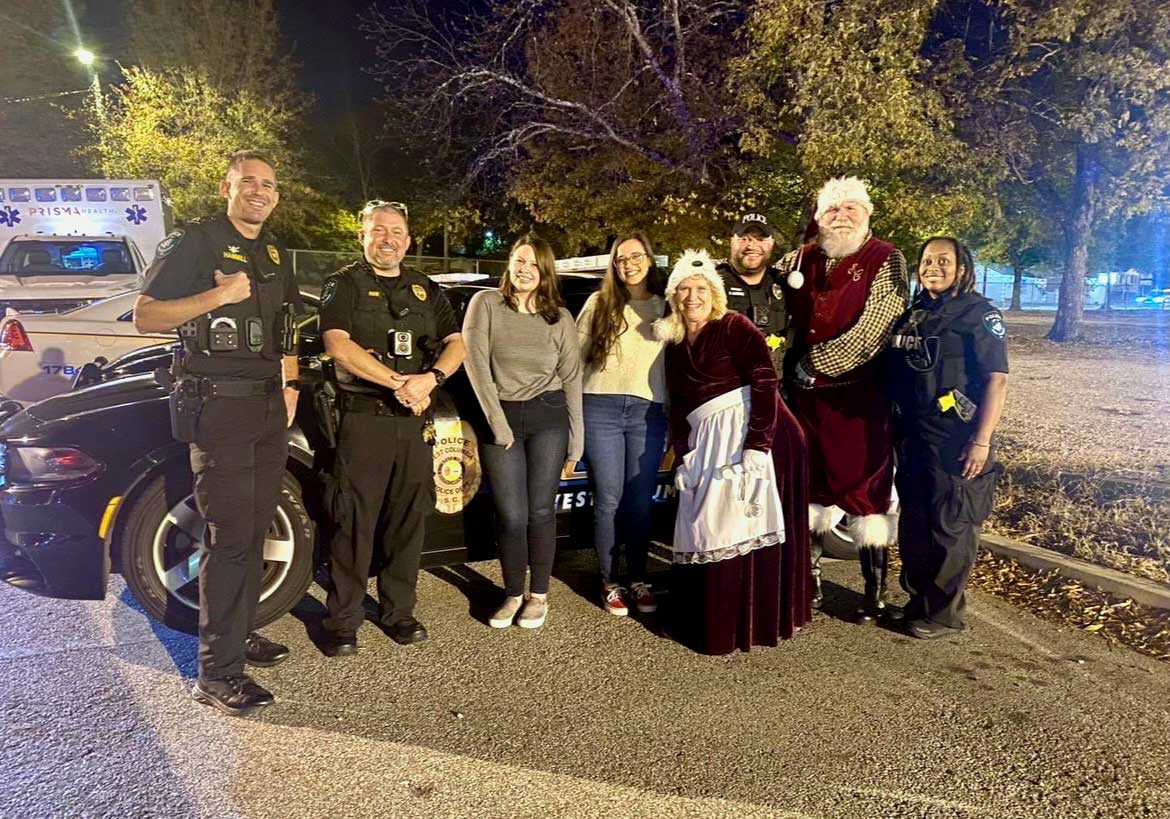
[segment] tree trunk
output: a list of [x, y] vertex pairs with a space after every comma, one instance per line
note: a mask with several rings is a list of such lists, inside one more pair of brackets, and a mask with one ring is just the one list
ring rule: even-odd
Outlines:
[[1021, 265], [1013, 258], [1011, 262], [1012, 265], [1013, 279], [1011, 299], [1009, 307], [1009, 310], [1016, 311], [1022, 310], [1021, 298], [1023, 269]]
[[1065, 228], [1065, 261], [1055, 322], [1047, 337], [1051, 341], [1061, 342], [1075, 340], [1081, 336], [1084, 315], [1086, 280], [1088, 271], [1089, 243], [1095, 215], [1094, 201], [1099, 169], [1091, 146], [1082, 145], [1078, 148], [1076, 178], [1073, 195], [1073, 216]]

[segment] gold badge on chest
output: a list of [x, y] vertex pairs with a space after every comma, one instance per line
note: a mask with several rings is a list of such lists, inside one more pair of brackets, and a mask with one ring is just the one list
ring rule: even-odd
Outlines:
[[417, 284], [411, 286], [412, 292], [417, 299], [424, 302], [427, 300], [427, 292], [425, 288]]
[[280, 255], [278, 250], [273, 244], [267, 244], [267, 251], [268, 255], [274, 265], [280, 265]]

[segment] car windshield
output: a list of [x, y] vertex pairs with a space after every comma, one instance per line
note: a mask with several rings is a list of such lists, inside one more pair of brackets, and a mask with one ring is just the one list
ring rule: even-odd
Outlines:
[[128, 247], [124, 241], [110, 240], [74, 240], [23, 241], [15, 240], [10, 243], [0, 258], [0, 275], [37, 276], [74, 275], [126, 275], [135, 273]]

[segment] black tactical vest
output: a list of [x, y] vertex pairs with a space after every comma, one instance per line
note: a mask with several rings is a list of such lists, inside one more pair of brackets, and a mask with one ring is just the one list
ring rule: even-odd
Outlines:
[[[188, 370], [196, 374], [215, 375], [238, 371], [241, 365], [259, 360], [277, 362], [283, 357], [280, 347], [282, 312], [287, 277], [292, 275], [287, 251], [264, 230], [256, 240], [247, 240], [240, 235], [224, 215], [193, 224], [189, 231], [200, 230], [215, 268], [226, 274], [247, 272], [253, 285], [249, 299], [220, 307], [208, 314], [207, 338], [218, 332], [230, 332], [234, 322], [237, 341], [235, 350], [196, 349], [189, 344]], [[277, 370], [265, 364], [262, 371]], [[215, 284], [209, 271], [209, 287]]]
[[334, 275], [350, 277], [355, 295], [350, 336], [361, 347], [378, 353], [386, 365], [402, 374], [419, 374], [434, 365], [442, 340], [437, 337], [437, 323], [432, 283], [420, 273], [403, 267], [397, 277], [377, 276], [367, 262], [360, 260], [344, 268]]

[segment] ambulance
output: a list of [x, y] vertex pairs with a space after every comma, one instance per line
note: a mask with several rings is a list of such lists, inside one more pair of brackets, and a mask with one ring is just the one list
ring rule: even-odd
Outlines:
[[154, 180], [50, 180], [0, 179], [0, 316], [15, 313], [61, 313], [139, 287], [143, 275], [166, 232], [160, 185]]

